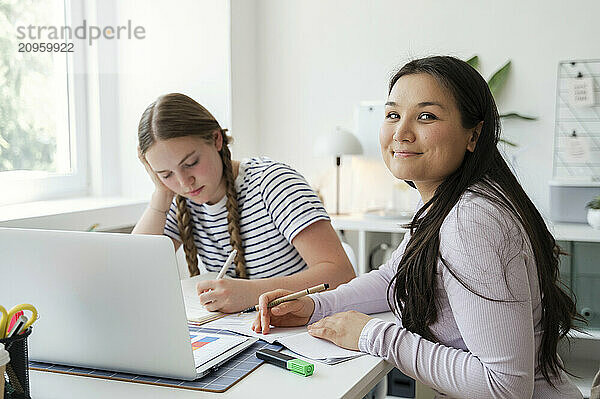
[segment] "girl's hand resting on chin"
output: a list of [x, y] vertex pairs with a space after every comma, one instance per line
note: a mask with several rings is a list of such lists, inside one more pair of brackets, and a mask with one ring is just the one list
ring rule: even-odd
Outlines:
[[154, 197], [158, 196], [159, 198], [165, 204], [159, 204], [162, 205], [166, 204], [167, 211], [175, 194], [172, 190], [168, 188], [160, 178], [156, 172], [152, 169], [146, 158], [144, 154], [141, 153], [141, 150], [138, 146], [138, 158], [143, 165], [147, 173], [151, 179], [155, 186], [155, 194], [152, 196]]

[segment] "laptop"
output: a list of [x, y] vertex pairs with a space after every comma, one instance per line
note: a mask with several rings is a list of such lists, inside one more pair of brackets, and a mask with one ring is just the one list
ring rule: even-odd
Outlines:
[[167, 236], [0, 228], [0, 303], [8, 309], [16, 304], [29, 303], [37, 308], [39, 315], [29, 339], [29, 358], [36, 361], [162, 377], [192, 380], [203, 376], [252, 344], [257, 339], [245, 337], [237, 343], [223, 347], [224, 339], [220, 343], [222, 352], [207, 355], [206, 350], [197, 363], [194, 356], [193, 337], [188, 327], [177, 263], [172, 241]]

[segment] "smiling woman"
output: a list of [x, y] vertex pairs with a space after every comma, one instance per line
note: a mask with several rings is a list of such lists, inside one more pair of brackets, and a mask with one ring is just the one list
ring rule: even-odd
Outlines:
[[[558, 259], [560, 250], [541, 216], [501, 156], [497, 147], [500, 131], [498, 112], [486, 81], [467, 63], [452, 57], [439, 56], [415, 60], [402, 67], [391, 80], [380, 141], [383, 158], [392, 175], [418, 188], [422, 201], [402, 242], [385, 265], [333, 290], [267, 309], [267, 303], [286, 293], [281, 291], [267, 293], [260, 297], [261, 312], [253, 324], [255, 331], [269, 332], [269, 325], [294, 325], [309, 323], [309, 333], [342, 346], [380, 356], [391, 362], [401, 371], [449, 397], [472, 398], [582, 398], [581, 394], [569, 379], [557, 351], [557, 342], [573, 328], [573, 319], [580, 319], [572, 299], [561, 287], [558, 278]], [[391, 310], [397, 315], [398, 323], [391, 323], [365, 315]]]
[[208, 271], [219, 271], [231, 251], [236, 249], [234, 279], [209, 280], [198, 283], [198, 291], [202, 303], [210, 310], [229, 312], [239, 311], [256, 304], [261, 293], [277, 288], [300, 290], [325, 282], [335, 287], [354, 278], [353, 269], [318, 197], [300, 174], [287, 165], [265, 158], [254, 158], [241, 161], [232, 160], [228, 145], [230, 139], [209, 111], [192, 99], [182, 94], [175, 93], [161, 96], [146, 109], [141, 118], [138, 131], [138, 155], [156, 187], [148, 208], [134, 229], [133, 234], [164, 234], [172, 238], [176, 249], [183, 243], [190, 276], [199, 275], [198, 256]]
[[397, 82], [392, 88], [385, 106], [385, 119], [381, 129], [380, 140], [382, 154], [385, 164], [395, 177], [413, 182], [421, 193], [423, 201], [427, 202], [433, 195], [436, 189], [445, 178], [459, 167], [463, 160], [465, 150], [473, 153], [483, 122], [478, 123], [475, 127], [467, 128], [463, 127], [459, 110], [450, 92], [436, 82], [433, 76], [426, 74], [412, 74]]

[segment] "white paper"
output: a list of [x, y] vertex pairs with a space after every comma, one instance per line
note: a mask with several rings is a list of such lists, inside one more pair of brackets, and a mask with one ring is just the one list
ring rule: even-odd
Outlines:
[[294, 327], [272, 327], [269, 333], [265, 335], [254, 332], [251, 327], [257, 313], [242, 313], [238, 314], [233, 314], [205, 324], [202, 327], [214, 329], [219, 329], [231, 331], [248, 336], [255, 337], [270, 343], [273, 343], [284, 337], [296, 335], [306, 331], [306, 326]]
[[590, 145], [589, 141], [587, 137], [574, 136], [566, 137], [565, 153], [564, 154], [565, 161], [575, 163], [584, 163], [590, 161]]
[[[209, 328], [226, 330], [249, 336], [258, 338], [270, 343], [278, 342], [290, 350], [303, 357], [307, 358], [327, 364], [335, 364], [364, 355], [364, 353], [357, 351], [351, 351], [340, 347], [326, 340], [310, 336], [307, 331], [306, 326], [294, 327], [272, 327], [269, 333], [265, 335], [255, 333], [251, 328], [252, 323], [256, 316], [256, 313], [250, 313], [244, 314], [233, 314], [206, 324], [203, 326]], [[385, 321], [397, 323], [396, 319], [392, 312], [382, 312], [371, 316]]]
[[270, 343], [278, 342], [290, 350], [303, 357], [327, 364], [333, 364], [341, 362], [363, 355], [364, 353], [356, 351], [352, 351], [339, 347], [328, 341], [318, 338], [313, 337], [308, 334], [306, 326], [292, 327], [272, 327], [269, 333], [265, 335], [254, 332], [251, 327], [257, 313], [249, 313], [247, 314], [233, 314], [217, 320], [204, 324], [203, 327], [208, 328], [226, 330], [249, 336], [258, 338]]
[[[294, 327], [272, 327], [269, 333], [265, 335], [254, 332], [251, 328], [252, 324], [256, 317], [257, 313], [247, 313], [231, 314], [222, 318], [203, 324], [204, 328], [232, 331], [246, 336], [255, 337], [270, 343], [278, 342], [299, 355], [313, 360], [328, 364], [334, 364], [363, 355], [363, 353], [342, 348], [328, 341], [310, 336], [307, 332], [306, 326]], [[201, 318], [213, 314], [219, 314], [219, 312], [210, 312], [202, 305], [197, 294], [196, 286], [198, 281], [208, 279], [204, 274], [192, 278], [181, 280], [184, 302], [188, 319]], [[216, 351], [196, 350], [193, 357], [204, 356], [209, 357]], [[196, 359], [198, 365], [198, 361], [206, 362], [211, 359], [201, 358]], [[219, 344], [225, 344], [227, 340], [222, 340]], [[211, 343], [211, 346], [216, 347], [217, 343]], [[239, 338], [244, 342], [244, 338]]]
[[216, 315], [220, 312], [209, 312], [201, 303], [198, 296], [196, 286], [199, 281], [207, 279], [203, 274], [192, 278], [181, 280], [181, 283], [187, 319], [190, 320], [199, 319], [211, 315]]
[[307, 332], [302, 333], [291, 336], [283, 337], [277, 341], [292, 351], [297, 353], [304, 357], [318, 361], [337, 360], [348, 360], [365, 354], [361, 352], [349, 350], [338, 346], [324, 339], [313, 337]]
[[582, 78], [574, 78], [570, 80], [569, 101], [570, 105], [576, 107], [589, 107], [594, 106], [595, 102], [594, 93], [594, 79], [590, 77]]

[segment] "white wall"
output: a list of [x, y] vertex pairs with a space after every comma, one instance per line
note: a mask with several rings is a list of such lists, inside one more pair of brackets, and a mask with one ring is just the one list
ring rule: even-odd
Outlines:
[[260, 135], [258, 131], [258, 103], [257, 68], [257, 0], [234, 1], [231, 4], [231, 61], [232, 115], [231, 134], [234, 139], [232, 149], [232, 156], [237, 159], [253, 156], [260, 153]]
[[[252, 33], [251, 25], [254, 18], [256, 41], [255, 61], [246, 49], [233, 47], [234, 70], [242, 64], [251, 66], [242, 82], [234, 80], [233, 97], [254, 98], [257, 114], [234, 116], [235, 126], [256, 126], [259, 152], [289, 163], [306, 175], [313, 185], [326, 185], [327, 202], [330, 206], [335, 200], [331, 187], [333, 181], [332, 160], [314, 158], [311, 145], [318, 136], [334, 129], [336, 125], [354, 129], [353, 109], [361, 100], [385, 100], [387, 80], [396, 68], [411, 58], [435, 54], [449, 54], [464, 58], [476, 54], [480, 56], [482, 73], [486, 78], [509, 58], [513, 61], [512, 77], [498, 99], [500, 111], [515, 110], [540, 117], [536, 122], [506, 121], [505, 136], [520, 143], [519, 176], [527, 191], [544, 212], [549, 208], [547, 181], [551, 179], [557, 62], [567, 59], [600, 58], [600, 23], [600, 2], [593, 0], [565, 2], [561, 0], [533, 1], [506, 0], [501, 2], [459, 0], [451, 1], [345, 0], [257, 0], [256, 13], [249, 12], [244, 21], [244, 36]], [[363, 197], [389, 196], [392, 181], [380, 162], [376, 161], [351, 181], [346, 170], [343, 208], [354, 208], [355, 204], [349, 200], [352, 195], [361, 206], [369, 202]], [[232, 8], [241, 7], [246, 0], [232, 0]], [[240, 39], [234, 29], [232, 40], [234, 44]], [[250, 75], [255, 63], [257, 69], [253, 80]]]
[[118, 121], [120, 154], [122, 195], [137, 198], [150, 198], [153, 186], [137, 158], [137, 128], [141, 115], [147, 106], [160, 95], [172, 92], [180, 92], [188, 95], [209, 109], [224, 128], [231, 128], [230, 50], [229, 1], [217, 0], [178, 0], [177, 2], [128, 0], [116, 2], [116, 19], [120, 25], [131, 19], [134, 25], [144, 26], [147, 38], [140, 40], [121, 40], [118, 44], [116, 70], [117, 76], [116, 99], [119, 104]]

